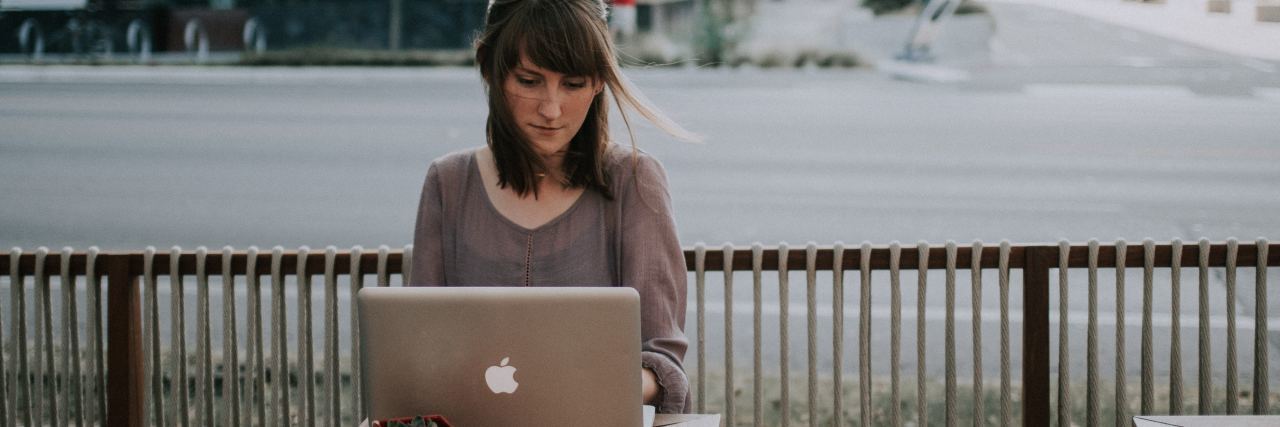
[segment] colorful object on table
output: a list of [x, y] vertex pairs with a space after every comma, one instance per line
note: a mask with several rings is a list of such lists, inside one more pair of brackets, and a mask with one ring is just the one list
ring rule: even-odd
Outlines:
[[383, 420], [377, 420], [372, 423], [372, 427], [453, 427], [446, 418], [440, 415], [428, 415], [426, 416], [406, 417]]

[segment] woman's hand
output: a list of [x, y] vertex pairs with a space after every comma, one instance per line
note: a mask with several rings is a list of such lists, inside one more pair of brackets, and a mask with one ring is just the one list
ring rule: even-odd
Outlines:
[[653, 371], [647, 368], [642, 368], [642, 396], [643, 404], [652, 404], [657, 399], [659, 392], [656, 376]]

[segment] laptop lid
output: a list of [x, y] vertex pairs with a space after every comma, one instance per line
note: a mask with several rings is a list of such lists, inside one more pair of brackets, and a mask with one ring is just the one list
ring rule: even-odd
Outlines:
[[360, 320], [363, 380], [371, 420], [440, 413], [457, 426], [537, 425], [600, 426], [640, 425], [642, 421], [640, 364], [639, 295], [633, 288], [625, 287], [373, 287], [360, 289], [357, 298]]

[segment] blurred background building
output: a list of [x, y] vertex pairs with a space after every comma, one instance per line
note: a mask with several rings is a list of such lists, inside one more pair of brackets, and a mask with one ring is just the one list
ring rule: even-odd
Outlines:
[[[468, 50], [476, 30], [481, 26], [487, 2], [480, 0], [0, 0], [0, 54], [25, 54], [31, 56], [68, 53], [99, 57], [127, 54], [145, 55], [151, 52], [256, 51], [308, 48], [412, 50]], [[680, 33], [686, 43], [691, 29], [694, 0], [624, 0], [629, 11], [613, 18], [630, 21], [615, 23], [629, 33], [664, 35], [659, 43], [671, 44], [671, 34]]]
[[203, 38], [209, 50], [220, 51], [250, 48], [284, 49], [315, 46], [368, 49], [457, 49], [466, 47], [484, 17], [484, 0], [399, 0], [379, 1], [345, 0], [6, 0], [0, 3], [0, 51], [8, 53], [31, 51], [42, 38], [44, 52], [69, 52], [100, 53], [137, 51], [147, 39], [155, 51], [181, 51], [198, 46]]

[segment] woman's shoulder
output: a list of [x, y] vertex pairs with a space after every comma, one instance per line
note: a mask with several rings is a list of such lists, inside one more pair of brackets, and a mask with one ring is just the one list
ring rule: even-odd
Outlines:
[[668, 204], [669, 194], [666, 172], [658, 159], [647, 153], [631, 146], [611, 143], [608, 152], [611, 179], [615, 192], [624, 202], [628, 200], [637, 201], [655, 211], [669, 210]]
[[615, 181], [626, 182], [638, 177], [642, 180], [650, 178], [655, 174], [665, 175], [665, 171], [658, 159], [641, 149], [628, 145], [610, 142], [605, 150], [606, 154], [607, 167]]
[[451, 152], [434, 159], [430, 164], [428, 170], [428, 175], [436, 175], [438, 179], [455, 179], [464, 175], [468, 170], [474, 156], [481, 147], [475, 147]]

